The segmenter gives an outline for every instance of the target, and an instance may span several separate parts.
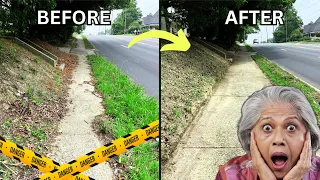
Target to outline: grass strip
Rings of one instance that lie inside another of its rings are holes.
[[[246,44],[245,45],[245,46],[248,52],[256,52],[250,45]]]
[[[87,39],[85,35],[81,35],[82,39],[83,38],[86,50],[87,49],[95,49],[88,39]]]
[[[252,57],[258,65],[262,71],[266,74],[274,85],[286,86],[290,86],[295,87],[301,90],[304,94],[310,103],[312,107],[315,112],[318,119],[318,124],[320,124],[320,105],[319,107],[320,99],[319,92],[318,92],[307,84],[294,76],[280,68],[278,65],[270,61],[266,58],[260,55],[253,55]]]
[[[88,58],[91,64],[92,70],[97,82],[96,87],[103,95],[106,108],[106,114],[113,119],[110,121],[102,122],[108,124],[108,128],[103,131],[111,132],[116,138],[121,137],[158,119],[159,119],[159,108],[157,102],[154,98],[146,96],[143,88],[133,83],[128,76],[121,72],[117,67],[117,66],[100,56],[94,55],[89,55]],[[128,179],[142,179],[149,180],[159,179],[159,143],[157,142],[151,141],[130,150],[130,158],[123,162],[129,167],[130,165]],[[123,155],[119,157],[126,159]]]

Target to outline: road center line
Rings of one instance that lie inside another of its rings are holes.
[[[286,49],[282,49],[280,50],[287,51]]]

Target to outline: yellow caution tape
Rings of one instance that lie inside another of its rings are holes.
[[[23,147],[16,144],[10,141],[6,140],[2,137],[0,135],[0,153],[2,153],[7,156],[11,158],[13,158],[23,163],[39,170],[45,173],[49,172],[60,167],[60,164],[48,158]],[[84,180],[93,180],[93,178],[91,178],[83,174],[79,174],[79,175],[72,177],[71,180],[77,180],[75,179]]]
[[[113,141],[113,143],[107,144],[68,163],[61,166],[57,169],[51,171],[51,172],[42,175],[36,180],[52,180],[57,179],[62,180],[69,179],[101,163],[110,159],[111,157],[116,156],[124,152],[129,149],[141,144],[150,139],[155,138],[159,136],[159,121],[157,120],[144,127],[133,132],[125,136]]]

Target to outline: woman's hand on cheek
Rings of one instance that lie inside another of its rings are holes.
[[[265,162],[262,156],[261,155],[259,150],[256,144],[254,134],[255,133],[251,132],[250,153],[251,151],[252,163],[253,167],[256,171],[260,179],[261,180],[276,180],[276,178],[274,174]]]
[[[311,143],[310,132],[307,132],[306,139],[304,143],[303,149],[300,155],[300,158],[297,163],[288,173],[284,178],[284,180],[301,180],[304,174],[310,169],[311,165],[312,150]]]

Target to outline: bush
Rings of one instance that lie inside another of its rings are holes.
[[[311,37],[303,37],[303,41],[311,41]]]
[[[146,29],[142,29],[141,32],[142,33],[148,32],[150,30]]]
[[[320,42],[320,41],[319,37],[318,39],[315,39],[312,41],[316,42]]]

